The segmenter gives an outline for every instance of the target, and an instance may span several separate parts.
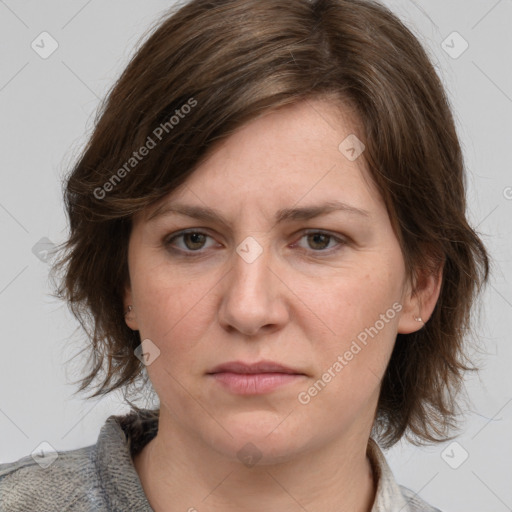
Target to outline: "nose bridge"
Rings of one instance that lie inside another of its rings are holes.
[[[255,334],[261,327],[271,324],[277,324],[285,320],[282,316],[284,309],[276,304],[275,285],[272,269],[273,256],[269,245],[264,238],[247,237],[237,247],[232,260],[232,268],[227,277],[220,313],[220,321],[246,334]]]
[[[231,285],[241,294],[248,297],[262,293],[269,293],[271,285],[269,277],[270,270],[269,268],[272,257],[270,246],[267,239],[263,237],[248,236],[236,247],[236,254],[233,255],[233,272]]]

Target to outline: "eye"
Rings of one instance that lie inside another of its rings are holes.
[[[309,231],[304,234],[301,238],[301,240],[305,238],[309,246],[313,252],[319,253],[325,253],[329,254],[338,250],[342,247],[347,244],[347,241],[339,237],[324,231]],[[332,242],[337,242],[333,245],[335,246],[331,245],[330,250],[326,250]],[[308,250],[307,248],[304,250]]]
[[[164,241],[165,245],[171,252],[190,257],[203,255],[208,246],[206,245],[207,239],[212,238],[207,234],[201,231],[195,230],[189,230],[187,231],[181,231],[172,235]],[[303,234],[299,240],[306,239],[309,248],[303,248],[304,251],[327,255],[337,251],[347,244],[346,240],[340,237],[327,232],[311,230]],[[297,242],[291,246],[294,247],[299,244]]]
[[[181,252],[188,256],[188,253],[199,253],[205,246],[206,240],[211,237],[205,233],[195,230],[188,231],[182,231],[172,236],[165,241],[165,245],[169,247],[171,250],[175,251],[174,247],[177,245],[179,246],[176,252]],[[181,239],[183,243],[181,247],[177,244],[174,243],[175,241]]]

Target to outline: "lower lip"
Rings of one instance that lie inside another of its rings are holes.
[[[212,374],[212,377],[231,392],[236,394],[247,395],[263,394],[272,391],[281,386],[294,382],[304,376],[300,374],[271,373],[249,374],[241,374],[229,372],[222,372],[220,373]]]

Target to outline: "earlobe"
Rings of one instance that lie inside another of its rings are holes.
[[[417,273],[414,285],[409,284],[407,292],[403,302],[403,307],[398,325],[398,333],[403,334],[407,334],[418,331],[425,326],[433,312],[439,297],[441,289],[443,272],[443,267],[439,266],[435,271],[429,270],[421,270]]]
[[[124,307],[124,319],[128,327],[134,331],[139,330],[135,312],[131,290],[128,287],[125,292],[125,295],[123,303]]]

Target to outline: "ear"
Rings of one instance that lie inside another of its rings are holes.
[[[408,281],[402,303],[403,307],[398,325],[398,333],[403,334],[408,334],[420,330],[428,320],[432,314],[440,294],[443,276],[443,265],[441,264],[435,269],[421,269],[415,272],[413,282]],[[421,321],[416,320],[421,317]]]
[[[127,325],[130,329],[135,331],[139,330],[133,299],[133,295],[129,284],[126,284],[123,300],[124,314],[125,312],[124,318]]]

